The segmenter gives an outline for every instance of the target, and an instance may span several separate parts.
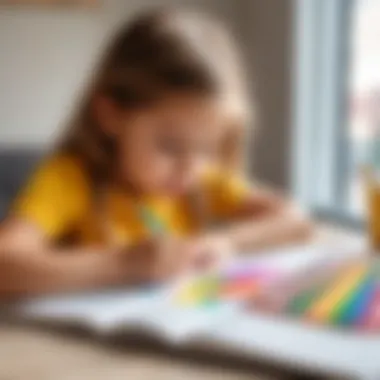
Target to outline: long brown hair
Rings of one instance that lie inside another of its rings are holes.
[[[78,111],[70,122],[69,134],[65,136],[61,149],[65,151],[73,151],[83,159],[92,175],[101,180],[105,179],[110,167],[114,152],[113,142],[99,127],[91,111],[91,103],[97,94],[105,95],[124,108],[143,107],[169,92],[188,93],[225,97],[234,116],[231,120],[230,134],[226,137],[221,156],[228,163],[235,163],[242,150],[241,143],[243,130],[249,116],[244,78],[241,72],[241,66],[234,42],[221,23],[203,14],[191,12],[168,10],[155,10],[143,14],[120,29],[106,52],[89,90],[82,102]]]
[[[238,165],[242,156],[242,148],[243,132],[249,116],[244,78],[241,71],[241,63],[235,48],[235,43],[220,22],[204,14],[194,12],[160,9],[141,14],[133,21],[122,27],[117,33],[113,41],[106,51],[103,59],[95,75],[94,80],[78,110],[71,121],[69,134],[64,138],[61,151],[74,153],[80,157],[94,182],[104,183],[108,180],[107,176],[113,163],[115,149],[113,141],[102,131],[92,113],[91,106],[94,97],[99,94],[105,95],[123,108],[143,107],[168,93],[191,93],[209,96],[217,96],[225,99],[227,107],[231,108],[230,130],[221,149],[221,157],[225,166]]]

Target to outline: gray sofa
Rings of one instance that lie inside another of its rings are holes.
[[[40,160],[43,153],[36,149],[0,149],[0,220],[4,218],[7,213],[10,203]]]

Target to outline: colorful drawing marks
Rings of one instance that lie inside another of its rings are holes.
[[[208,274],[191,279],[182,285],[175,296],[175,302],[179,305],[189,307],[195,307],[215,305],[228,302],[241,302],[261,292],[261,291],[266,284],[271,283],[280,277],[280,273],[270,268],[249,264],[246,266],[238,266],[232,267],[218,273]]]
[[[279,270],[261,265],[236,266],[217,273],[195,277],[183,284],[175,295],[176,304],[185,307],[201,307],[214,306],[233,302],[249,312],[254,312],[274,314],[314,324],[347,327],[348,328],[380,332],[380,263],[375,261],[350,261],[328,264],[320,263],[298,272],[290,274]]]
[[[380,265],[375,262],[348,262],[344,265],[334,266],[327,268],[316,268],[314,274],[305,276],[295,274],[293,283],[284,284],[280,282],[275,287],[269,287],[270,291],[263,298],[263,294],[249,301],[249,308],[256,311],[288,316],[315,324],[337,326],[368,330],[380,330]]]

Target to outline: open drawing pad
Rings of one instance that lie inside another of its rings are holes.
[[[126,289],[28,300],[14,306],[9,310],[13,317],[62,325],[79,325],[98,335],[137,333],[160,340],[169,345],[197,348],[203,350],[234,354],[245,358],[262,359],[326,373],[351,376],[358,378],[380,378],[380,262],[364,255],[363,244],[343,243],[293,247],[269,252],[257,253],[237,259],[225,267],[208,273],[199,273],[158,288]]]

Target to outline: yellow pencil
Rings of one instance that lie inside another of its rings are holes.
[[[368,268],[364,263],[360,263],[353,266],[343,273],[331,287],[323,293],[321,297],[314,303],[306,314],[307,318],[317,322],[323,322],[327,320],[333,309],[345,295],[355,287],[361,280],[365,274]]]

